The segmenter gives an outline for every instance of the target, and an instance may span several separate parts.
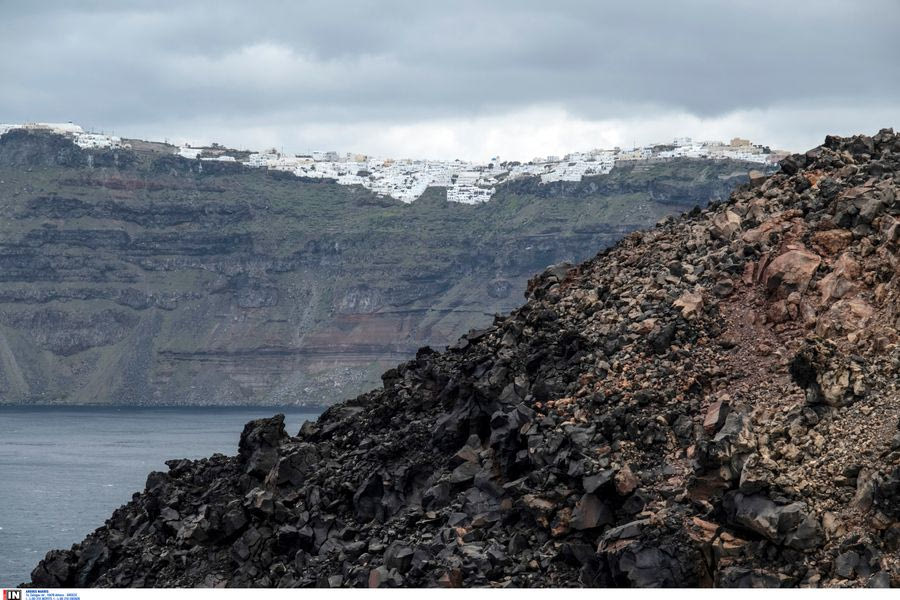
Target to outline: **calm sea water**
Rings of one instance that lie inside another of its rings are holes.
[[[163,461],[178,458],[202,458],[217,452],[235,456],[241,430],[247,421],[281,412],[286,415],[286,427],[289,433],[296,434],[304,420],[314,420],[320,412],[308,409],[240,408],[112,408],[0,407],[0,587],[11,587],[30,579],[30,572],[47,551],[54,548],[67,548],[104,523],[115,508],[130,500],[133,493],[143,490],[147,474],[153,470],[168,470]]]

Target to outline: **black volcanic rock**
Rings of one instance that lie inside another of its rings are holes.
[[[85,165],[87,161],[86,154],[71,140],[48,131],[19,129],[13,129],[0,136],[0,164],[23,167],[58,166],[72,167]]]
[[[43,167],[103,167],[126,168],[131,166],[137,161],[134,152],[122,149],[84,150],[76,145],[71,139],[45,130],[13,129],[0,136],[0,165],[28,168]]]
[[[245,469],[248,475],[260,477],[266,475],[279,461],[279,454],[278,449],[282,442],[287,436],[284,426],[284,416],[279,414],[270,419],[261,419],[252,421],[246,424],[240,438],[238,453],[238,459]]]
[[[170,472],[149,477],[146,489],[77,546],[48,554],[31,575],[37,586],[497,586],[900,586],[900,452],[895,441],[900,417],[900,249],[896,233],[900,216],[900,137],[886,129],[874,137],[834,138],[808,154],[790,157],[783,172],[736,191],[727,202],[632,234],[585,264],[554,266],[530,280],[527,304],[441,353],[427,349],[383,375],[384,387],[333,407],[295,436],[286,435],[280,415],[246,425],[237,456],[169,462]]]

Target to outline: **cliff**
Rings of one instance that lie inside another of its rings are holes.
[[[529,281],[527,303],[484,329],[470,332],[443,353],[422,347],[414,358],[383,374],[383,388],[335,406],[297,432],[285,432],[282,416],[247,423],[235,457],[169,461],[169,471],[150,473],[144,490],[77,546],[49,553],[33,572],[33,585],[48,586],[779,586],[900,586],[900,344],[900,137],[885,129],[873,137],[827,138],[822,146],[783,161],[780,173],[736,190],[728,200],[633,234],[579,266],[556,265]]]
[[[226,163],[193,161],[173,155],[171,146],[133,141],[133,150],[84,151],[62,136],[14,129],[0,138],[0,403],[227,404],[328,404],[377,386],[380,373],[424,345],[443,347],[471,328],[489,325],[492,315],[514,309],[530,274],[560,260],[575,261],[664,216],[725,197],[737,183],[746,180],[747,165],[718,161],[678,161],[640,169],[623,169],[573,185],[515,182],[486,205],[468,206],[445,202],[443,190],[434,189],[410,206],[364,190]]]

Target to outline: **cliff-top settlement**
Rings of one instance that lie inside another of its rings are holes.
[[[734,138],[728,143],[717,141],[695,141],[688,137],[683,137],[666,144],[653,144],[628,150],[617,147],[612,149],[598,149],[559,156],[537,157],[528,162],[502,161],[497,156],[485,164],[455,160],[401,159],[375,157],[353,153],[340,154],[333,151],[291,155],[272,149],[262,152],[235,151],[218,145],[202,146],[181,145],[175,152],[182,157],[207,161],[239,162],[247,166],[289,172],[301,177],[334,181],[342,185],[360,185],[378,194],[406,202],[414,202],[430,187],[446,187],[448,201],[472,204],[486,202],[494,196],[498,185],[506,181],[529,177],[539,177],[542,183],[561,181],[581,181],[583,177],[609,173],[615,165],[643,161],[662,161],[678,158],[728,159],[770,166],[785,156],[786,152],[774,151],[741,138]],[[0,135],[12,129],[20,128],[49,130],[69,137],[81,148],[115,148],[128,147],[128,143],[119,137],[98,133],[89,133],[73,123],[30,123],[22,125],[0,124]]]

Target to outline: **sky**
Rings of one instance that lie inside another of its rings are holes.
[[[72,121],[90,129],[128,137],[198,143],[218,142],[235,148],[351,151],[383,156],[484,160],[494,156],[519,160],[592,148],[629,147],[686,136],[701,140],[743,137],[777,148],[800,151],[819,145],[827,134],[874,133],[882,127],[900,128],[900,0],[877,0],[585,1],[554,0],[313,2],[296,1],[210,2],[101,0],[32,2],[0,0],[0,123]]]

